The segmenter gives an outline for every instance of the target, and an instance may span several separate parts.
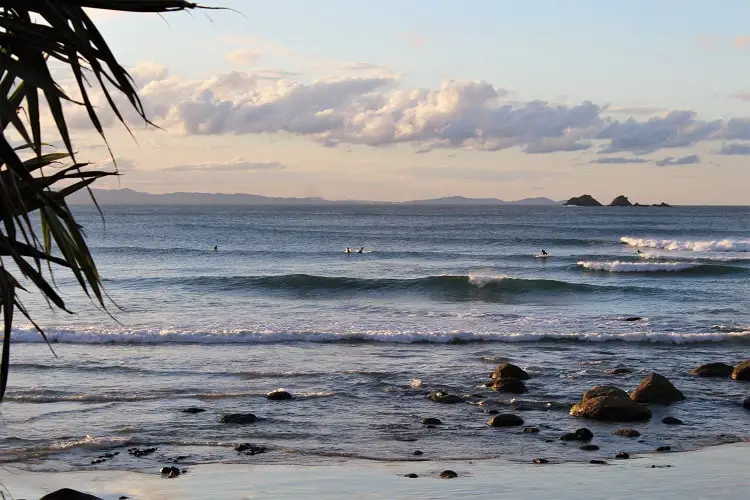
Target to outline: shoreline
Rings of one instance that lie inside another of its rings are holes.
[[[123,497],[143,500],[167,498],[194,499],[209,497],[227,499],[256,498],[296,498],[311,493],[321,498],[339,499],[363,497],[372,498],[486,498],[535,497],[579,498],[583,494],[589,498],[672,498],[685,497],[738,498],[747,492],[746,472],[750,466],[750,442],[714,446],[694,451],[635,455],[627,460],[608,460],[607,466],[568,462],[543,464],[522,463],[501,459],[474,461],[442,461],[375,462],[362,460],[348,460],[341,463],[324,465],[206,464],[187,467],[187,472],[176,479],[164,479],[156,469],[153,473],[107,470],[53,473],[29,472],[21,464],[0,466],[0,485],[16,499],[36,498],[61,488],[71,488],[99,496],[105,500]],[[453,479],[439,479],[440,472],[453,469],[459,476]],[[406,478],[404,474],[418,474],[417,478]]]

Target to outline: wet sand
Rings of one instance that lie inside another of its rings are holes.
[[[746,495],[750,482],[746,472],[750,469],[750,442],[712,447],[692,452],[639,455],[626,460],[609,460],[609,466],[572,463],[535,465],[496,460],[465,462],[380,462],[354,461],[314,466],[211,464],[190,467],[187,473],[175,479],[163,479],[157,470],[152,474],[117,471],[97,471],[62,473],[32,473],[13,466],[0,469],[0,483],[16,499],[33,499],[60,488],[69,487],[97,495],[107,500],[126,496],[132,499],[296,499],[306,496],[329,499],[370,498],[374,499],[427,498],[433,499],[568,498],[740,498]],[[439,479],[439,473],[448,468],[458,473],[455,479]],[[418,478],[411,479],[403,476],[410,473],[418,474]]]

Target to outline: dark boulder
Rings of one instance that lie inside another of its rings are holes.
[[[632,369],[625,367],[618,367],[605,372],[611,375],[621,375],[630,374],[634,371]]]
[[[567,441],[590,441],[594,436],[590,430],[586,428],[581,428],[571,433],[567,433],[560,437],[560,440]]]
[[[597,206],[599,207],[603,205],[590,195],[586,194],[578,197],[573,197],[564,203],[565,206]]]
[[[684,400],[685,397],[668,379],[657,373],[651,373],[645,377],[637,388],[631,392],[630,398],[639,403],[668,405],[675,402]]]
[[[750,397],[748,397],[744,399],[742,404],[744,408],[750,410]]]
[[[683,421],[677,418],[669,416],[662,418],[662,423],[666,424],[667,425],[683,425],[684,423]]]
[[[535,458],[531,461],[535,464],[548,464],[549,462],[549,460],[544,458],[536,457],[538,458]]]
[[[283,389],[278,389],[270,392],[266,395],[267,399],[275,401],[289,400],[293,399],[292,394]]]
[[[614,432],[615,436],[616,435],[632,438],[641,436],[640,432],[634,429],[626,428],[622,428],[624,429],[619,429]]]
[[[618,452],[615,456],[616,459],[629,459],[630,457],[629,453],[625,452]]]
[[[700,377],[708,377],[727,378],[731,376],[734,370],[734,366],[719,362],[715,362],[702,365],[692,370],[690,374]]]
[[[429,425],[431,426],[440,425],[443,423],[440,419],[436,418],[429,417],[427,418],[422,419],[421,423],[424,425]]]
[[[569,411],[572,416],[604,421],[616,421],[627,422],[648,420],[653,413],[647,406],[634,401],[621,389],[611,386],[597,386],[585,392],[580,402],[573,405]]]
[[[184,413],[195,414],[201,413],[206,411],[205,409],[197,407],[190,407],[180,410]]]
[[[592,444],[586,444],[579,447],[582,451],[596,451],[600,449],[600,447],[596,445]]]
[[[181,470],[176,467],[163,467],[159,470],[162,476],[166,476],[168,478],[175,478],[179,476],[181,472],[179,471]]]
[[[637,316],[631,316],[623,319],[623,321],[628,322],[633,322],[642,320],[644,318]]]
[[[503,363],[498,366],[490,377],[497,380],[502,379],[509,379],[528,380],[530,377],[526,371],[516,365],[509,363]]]
[[[623,195],[620,195],[615,198],[612,201],[608,206],[627,207],[632,206],[632,204],[627,197]]]
[[[658,207],[669,208],[673,206],[664,202],[662,202],[658,204],[653,204],[650,206],[654,207]]]
[[[658,452],[667,452],[671,451],[671,446],[666,445],[664,446],[657,447],[655,451]]]
[[[731,379],[739,381],[750,381],[750,360],[746,360],[738,364],[734,369],[731,375]]]
[[[423,454],[423,452],[419,450],[415,450],[413,453],[414,456],[422,456]]]
[[[249,424],[253,423],[257,421],[257,416],[251,413],[247,413],[245,414],[230,414],[222,416],[220,420],[221,423],[230,424]]]
[[[608,463],[606,461],[597,459],[591,459],[593,460],[589,460],[589,464],[598,465],[608,465]]]
[[[495,427],[503,427],[520,426],[524,424],[523,418],[513,414],[499,414],[494,416],[488,421],[488,425]]]
[[[540,429],[537,427],[526,427],[523,429],[523,433],[531,434],[535,434],[540,432]]]
[[[68,488],[64,488],[59,490],[55,491],[43,496],[40,500],[102,500],[101,498],[96,496],[84,493]]]
[[[440,473],[439,477],[442,478],[446,479],[454,478],[458,477],[458,475],[455,471],[449,470],[444,470],[444,471]]]
[[[528,390],[524,383],[520,379],[514,378],[504,378],[500,379],[496,379],[492,386],[493,391],[508,393],[517,394],[523,394],[529,391]]]
[[[404,477],[409,478],[418,478],[419,476],[415,473],[407,473],[409,474],[405,474]]]
[[[234,447],[234,450],[241,454],[249,456],[253,456],[259,454],[266,453],[269,449],[266,447],[261,445],[257,445],[250,443],[243,443]]]
[[[438,403],[449,404],[455,404],[460,403],[464,401],[464,399],[458,396],[449,394],[441,391],[437,391],[429,394],[428,398],[433,401]]]

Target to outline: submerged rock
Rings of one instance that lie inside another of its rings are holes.
[[[206,410],[202,408],[196,407],[190,407],[180,410],[184,413],[195,414],[205,412]]]
[[[650,373],[643,380],[637,388],[631,392],[630,396],[632,400],[640,403],[668,405],[675,402],[684,400],[685,396],[665,377],[657,373]]]
[[[630,374],[634,371],[632,369],[625,367],[618,367],[605,372],[611,375],[621,375]]]
[[[750,360],[746,360],[738,364],[734,369],[731,375],[731,379],[739,381],[750,381]]]
[[[671,446],[665,445],[667,446],[663,446],[657,447],[655,451],[658,452],[666,452],[671,451]]]
[[[540,432],[540,429],[537,427],[525,427],[523,430],[524,433],[531,434],[535,434]]]
[[[522,380],[528,380],[530,377],[526,371],[516,365],[509,363],[503,363],[498,366],[490,377],[497,380],[502,379],[506,379],[508,378]]]
[[[605,461],[604,460],[592,459],[593,460],[589,460],[589,464],[598,465],[607,465],[609,464]]]
[[[101,498],[96,496],[84,493],[68,488],[64,488],[59,490],[55,491],[43,496],[40,500],[102,500]]]
[[[463,398],[440,391],[436,391],[429,394],[428,398],[433,401],[438,403],[449,404],[455,404],[463,402]]]
[[[440,419],[436,418],[429,417],[427,418],[422,419],[421,423],[424,425],[433,426],[437,425],[441,425],[443,423]]]
[[[626,422],[648,420],[652,415],[651,410],[645,405],[632,400],[625,391],[613,386],[597,386],[585,392],[580,402],[573,405],[570,410],[570,415],[579,417],[605,421],[617,421]]]
[[[440,473],[439,478],[449,478],[447,479],[459,477],[458,476],[458,475],[455,471],[449,470],[444,470],[444,471]]]
[[[669,416],[662,418],[662,423],[669,425],[683,425],[684,423],[683,421],[677,418]]]
[[[548,464],[549,462],[549,460],[545,458],[542,458],[538,457],[536,458],[535,458],[531,461],[535,464]]]
[[[629,453],[625,452],[618,452],[615,456],[616,459],[629,459],[630,457]]]
[[[581,446],[578,448],[584,451],[596,451],[600,449],[600,447],[596,445],[592,444],[586,444]]]
[[[734,367],[725,363],[717,362],[702,365],[692,370],[690,374],[700,377],[706,377],[727,378],[731,376],[734,369]]]
[[[270,392],[266,395],[267,399],[275,401],[288,400],[294,399],[293,398],[292,394],[283,389],[278,389]]]
[[[560,440],[567,441],[590,441],[594,436],[592,432],[587,428],[578,428],[575,432],[571,433],[567,433],[560,437]]]
[[[502,427],[521,426],[524,422],[522,418],[516,415],[512,414],[499,414],[494,416],[488,421],[488,425],[495,427]]]
[[[618,435],[631,438],[642,436],[640,432],[634,429],[626,428],[622,428],[624,429],[619,429],[614,432],[615,435]]]
[[[748,397],[744,399],[742,404],[744,408],[750,410],[750,397]]]
[[[232,424],[249,424],[253,423],[257,421],[257,416],[251,413],[241,414],[232,414],[224,415],[220,420],[221,423]]]
[[[265,453],[268,451],[267,447],[261,445],[257,445],[250,443],[243,443],[234,447],[234,450],[240,453],[250,456]]]
[[[407,473],[409,474],[405,474],[404,477],[409,478],[418,478],[419,476],[415,473]]]
[[[520,379],[514,378],[504,378],[500,379],[496,379],[493,385],[492,384],[492,389],[498,392],[502,392],[516,394],[523,394],[529,391],[528,390],[524,383]]]

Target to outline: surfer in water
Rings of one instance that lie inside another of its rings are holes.
[[[218,245],[215,245],[214,247],[214,251],[218,251]]]
[[[351,254],[351,250],[350,247],[346,247],[345,249],[345,253],[347,254]]]
[[[550,255],[545,251],[547,250],[541,249],[540,255],[542,256],[546,256]]]
[[[362,254],[364,250],[364,247],[362,247],[356,252]]]
[[[638,249],[636,251],[636,254],[640,254],[639,255],[643,253]]]

